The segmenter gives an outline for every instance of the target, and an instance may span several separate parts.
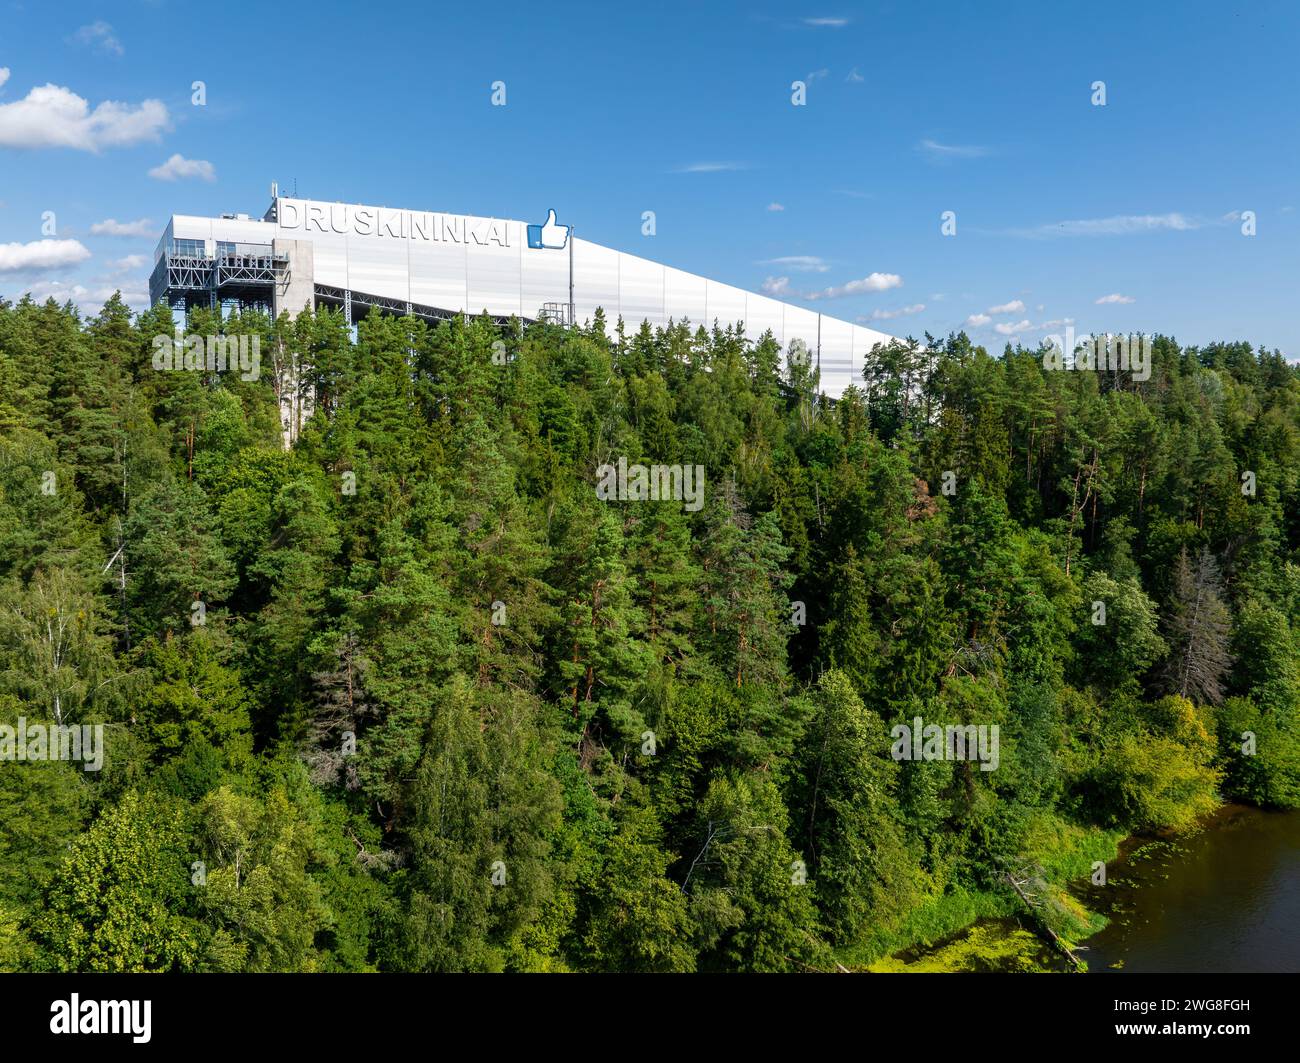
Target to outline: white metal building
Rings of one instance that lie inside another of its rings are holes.
[[[821,390],[835,398],[852,382],[860,382],[864,360],[874,344],[890,341],[889,335],[580,239],[550,211],[545,222],[532,222],[276,197],[264,218],[172,216],[157,248],[150,284],[151,301],[176,306],[238,302],[264,305],[271,313],[296,312],[323,302],[342,306],[348,317],[375,309],[438,318],[460,313],[584,322],[602,307],[610,330],[621,316],[629,334],[645,320],[656,326],[684,320],[708,327],[743,322],[747,337],[755,341],[769,328],[784,350],[800,339],[821,371]]]

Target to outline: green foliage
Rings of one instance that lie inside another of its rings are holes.
[[[168,802],[131,792],[104,812],[85,835],[75,841],[33,914],[29,930],[40,951],[39,966],[61,971],[114,972],[158,972],[185,969],[197,959],[201,928],[179,912],[189,890],[184,809]]]
[[[605,859],[591,885],[591,911],[587,914],[582,942],[585,965],[593,969],[641,972],[678,972],[695,970],[695,955],[690,941],[692,929],[687,900],[680,885],[666,875],[676,856],[664,850],[662,832],[650,810],[642,808],[623,814],[618,832],[608,842]]]
[[[895,798],[897,765],[884,754],[887,733],[879,717],[866,708],[843,673],[832,671],[821,675],[814,697],[816,709],[802,740],[804,756],[794,778],[801,829],[798,836],[810,858],[809,866],[823,918],[835,942],[852,943],[872,925],[891,929],[915,903],[919,876],[907,844]]]
[[[152,370],[150,337],[173,330],[166,307],[136,317],[116,298],[89,322],[55,303],[0,302],[0,719],[105,724],[105,767],[0,759],[0,969],[250,971],[794,971],[873,963],[914,943],[951,939],[944,966],[1032,966],[1027,940],[954,935],[973,920],[1015,911],[1005,872],[1032,866],[1053,898],[1128,832],[1189,825],[1225,796],[1285,808],[1300,802],[1300,377],[1279,355],[1233,343],[1188,350],[1157,336],[1152,377],[1047,371],[1036,351],[986,352],[963,335],[883,346],[865,356],[861,385],[832,402],[819,395],[816,367],[769,335],[750,343],[736,323],[578,327],[366,315],[354,341],[336,310],[288,316],[191,314],[191,331],[257,334],[263,347],[262,376]],[[597,469],[618,462],[703,466],[705,506],[598,499]],[[894,761],[889,729],[920,716],[928,724],[999,728],[998,770],[957,759]],[[1082,928],[1087,917],[1061,908],[1062,927]],[[1256,496],[1240,493],[1243,469],[1257,474]]]

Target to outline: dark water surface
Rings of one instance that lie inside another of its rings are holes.
[[[1163,840],[1128,840],[1119,861],[1108,867],[1108,886],[1080,888],[1076,893],[1090,909],[1101,912],[1112,921],[1103,931],[1080,943],[1088,949],[1080,954],[1094,974],[1114,970],[1146,972],[1300,972],[1300,812],[1278,813],[1229,805],[1205,823],[1199,832]]]

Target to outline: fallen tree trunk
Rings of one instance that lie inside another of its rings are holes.
[[[1013,875],[1007,871],[1006,876],[1007,881],[1029,911],[1039,929],[1047,936],[1050,941],[1071,963],[1076,971],[1081,971],[1085,969],[1083,962],[1078,957],[1072,948],[1056,933],[1038,911],[1038,906],[1031,901]]]

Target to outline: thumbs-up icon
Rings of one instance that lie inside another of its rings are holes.
[[[527,225],[527,243],[530,248],[552,248],[561,249],[566,246],[571,226],[557,224],[555,209],[550,209],[545,223],[538,225]]]

